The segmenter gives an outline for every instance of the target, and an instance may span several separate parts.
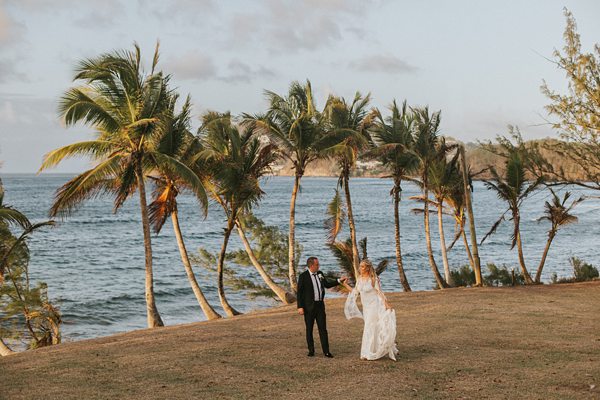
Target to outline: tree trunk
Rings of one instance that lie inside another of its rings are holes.
[[[349,186],[349,170],[345,170],[343,178],[347,209],[348,225],[349,227],[352,246],[352,257],[354,272],[356,277],[360,276],[359,269],[359,258],[357,242],[356,237],[356,233],[355,224],[353,216],[351,198]]]
[[[465,247],[468,257],[470,265],[474,272],[475,272],[475,264],[473,256],[470,249],[464,228],[463,226],[461,229],[461,236],[462,236]],[[476,272],[475,275],[477,277]]]
[[[475,271],[476,286],[482,286],[483,284],[480,259],[479,255],[473,211],[470,191],[468,185],[467,167],[464,146],[460,145],[459,150],[461,159],[463,179],[463,185],[465,204],[467,210],[470,230],[471,243],[473,255],[472,255],[474,264],[473,265],[474,273]]]
[[[234,226],[234,222],[229,218],[227,227],[224,234],[224,238],[221,251],[219,256],[217,269],[218,279],[218,286],[217,284],[219,298],[224,311],[230,317],[242,314],[234,309],[228,302],[226,298],[224,290],[223,277],[223,270],[228,241],[232,230]]]
[[[188,255],[181,232],[179,223],[177,210],[174,210],[171,215],[172,222],[179,250],[183,265],[188,279],[197,300],[203,312],[208,320],[212,320],[222,318],[213,308],[207,300],[202,291],[195,277]]]
[[[395,183],[394,190],[394,209],[395,231],[395,240],[396,244],[395,249],[396,253],[397,265],[400,281],[405,292],[410,292],[411,290],[409,283],[406,277],[403,265],[401,250],[400,223],[399,209],[400,201],[400,185]]]
[[[256,257],[244,232],[240,225],[239,220],[236,223],[238,233],[241,239],[245,249],[253,265],[261,277],[267,285],[278,297],[284,304],[290,304],[295,301],[295,297],[292,293],[288,293],[275,282],[269,275],[264,268],[260,263]]]
[[[0,341],[0,356],[7,356],[13,354],[15,354],[15,352],[8,347],[1,338]]]
[[[443,199],[440,199],[438,205],[438,224],[441,250],[444,268],[445,279],[448,285],[449,286],[454,287],[455,285],[452,278],[449,265],[446,246],[445,240],[445,236],[443,226]]]
[[[447,288],[447,284],[441,276],[434,258],[433,253],[430,234],[429,215],[429,199],[428,186],[427,188],[428,182],[426,176],[423,180],[424,188],[424,219],[426,242],[429,263],[433,273],[434,277],[439,288],[442,289]]]
[[[556,233],[555,231],[551,231],[548,237],[548,239],[543,253],[542,258],[538,267],[535,278],[535,283],[540,283],[542,271],[544,266],[547,255],[549,251],[550,246]]]
[[[302,178],[302,173],[296,172],[292,194],[290,205],[289,230],[288,247],[289,245],[288,254],[288,272],[290,284],[290,287],[295,294],[297,291],[297,282],[295,264],[295,208],[296,200],[301,178]]]
[[[524,258],[521,238],[520,229],[519,224],[520,226],[520,217],[518,213],[513,213],[513,218],[515,226],[516,234],[516,239],[518,251],[518,256],[520,265],[524,278],[526,284],[532,284],[534,283],[526,267]]]
[[[145,291],[147,315],[147,322],[149,328],[164,326],[163,322],[156,307],[153,286],[153,277],[152,252],[150,226],[146,198],[144,179],[143,173],[140,164],[136,168],[136,172],[138,184],[143,231],[145,254]]]

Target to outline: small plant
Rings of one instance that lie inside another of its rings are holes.
[[[460,286],[464,287],[471,286],[475,285],[475,274],[469,265],[465,265],[456,270],[451,270],[452,279],[456,286]]]
[[[523,285],[525,282],[524,276],[520,271],[513,268],[510,271],[506,265],[502,265],[502,267],[499,267],[492,263],[488,263],[487,267],[490,272],[484,276],[484,280],[487,286],[508,286]]]
[[[574,270],[575,278],[577,282],[589,281],[599,277],[599,273],[598,269],[591,265],[576,257],[571,257],[570,262]]]
[[[558,278],[557,274],[553,272],[551,279],[553,284],[569,283],[578,282],[590,281],[599,278],[599,272],[597,268],[590,264],[585,262],[577,257],[571,257],[569,261],[574,271],[574,276],[570,277]]]

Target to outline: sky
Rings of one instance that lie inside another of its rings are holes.
[[[160,69],[172,76],[172,83],[183,96],[190,94],[194,105],[194,126],[198,127],[200,115],[208,110],[255,113],[266,109],[265,89],[284,94],[292,81],[310,80],[320,108],[329,94],[352,98],[355,92],[371,93],[373,106],[383,110],[395,99],[442,112],[441,133],[466,142],[491,139],[507,133],[507,125],[518,125],[527,140],[558,135],[550,128],[544,106],[549,102],[539,90],[544,79],[553,90],[566,90],[565,75],[551,62],[553,50],[562,48],[565,23],[563,8],[567,7],[576,18],[584,52],[600,41],[600,2],[595,0],[446,1],[370,0],[74,0],[0,0],[0,173],[36,173],[45,154],[58,147],[94,137],[92,128],[81,126],[65,128],[57,113],[58,98],[73,85],[74,67],[78,61],[118,49],[131,50],[137,42],[149,67],[156,42],[160,41]],[[90,166],[87,159],[67,160],[49,172],[81,172]]]

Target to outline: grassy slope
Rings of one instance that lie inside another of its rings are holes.
[[[531,398],[538,399],[600,398],[600,382],[600,281],[595,283],[514,288],[455,289],[445,291],[389,294],[397,311],[399,360],[359,361],[362,326],[361,320],[346,321],[343,316],[343,298],[328,302],[328,326],[334,359],[325,359],[319,352],[315,358],[306,358],[303,322],[293,306],[281,307],[231,319],[138,331],[92,340],[76,342],[0,358],[0,399],[107,399],[111,398],[176,399],[199,398],[274,398],[309,399],[413,398],[426,399],[449,398]]]

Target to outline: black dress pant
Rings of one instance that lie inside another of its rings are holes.
[[[324,354],[329,353],[328,333],[326,327],[326,318],[324,302],[322,301],[314,301],[314,307],[310,310],[305,309],[304,313],[304,317],[306,328],[306,338],[309,352],[314,352],[314,343],[313,332],[314,322],[317,322],[318,331],[322,349]]]

